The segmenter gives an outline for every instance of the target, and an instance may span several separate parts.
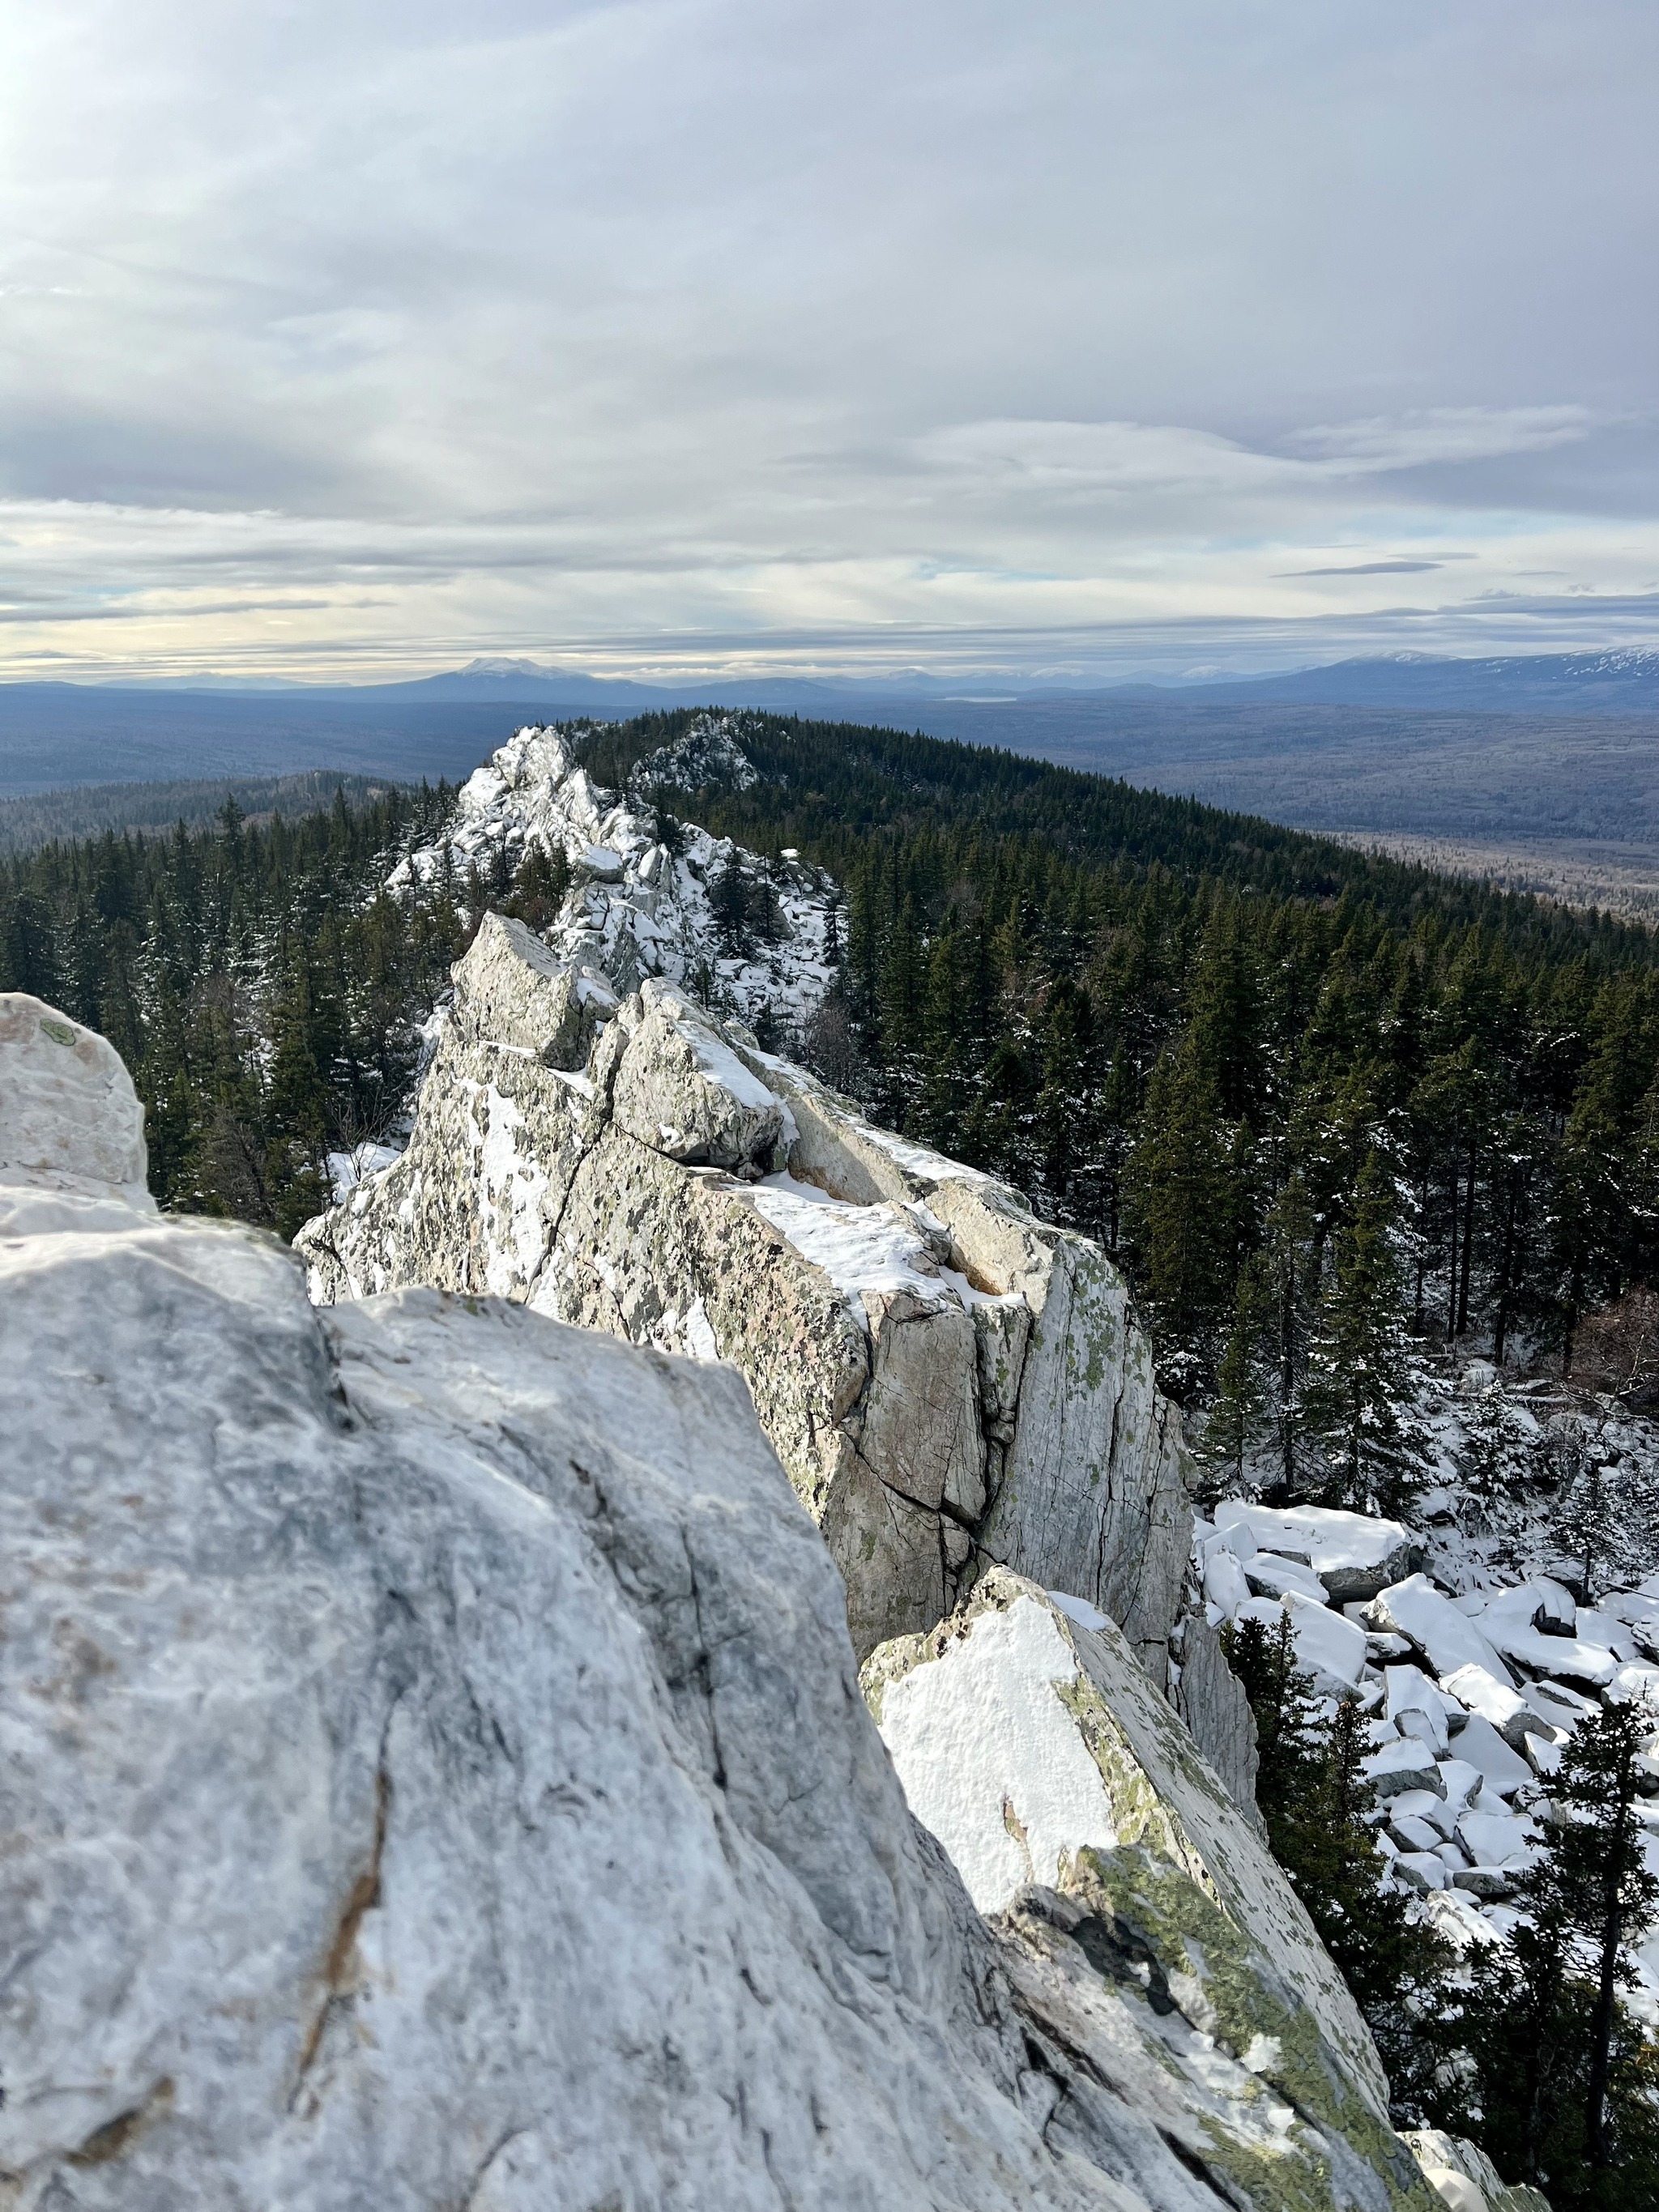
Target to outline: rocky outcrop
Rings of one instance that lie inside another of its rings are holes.
[[[456,816],[441,840],[405,860],[389,880],[394,892],[407,873],[429,884],[448,876],[460,894],[473,870],[487,882],[508,877],[533,847],[563,856],[575,883],[547,938],[559,963],[602,972],[625,994],[649,975],[690,987],[753,1019],[765,1011],[786,1024],[799,1022],[820,1004],[834,980],[838,890],[830,877],[790,854],[763,859],[687,823],[662,823],[647,792],[694,791],[715,783],[739,789],[757,780],[735,738],[741,717],[702,716],[684,738],[638,762],[624,793],[598,786],[578,758],[586,727],[525,727],[472,775],[459,794]],[[716,924],[714,893],[728,870],[769,909],[768,926],[735,951]]]
[[[331,1302],[420,1284],[519,1299],[547,1315],[740,1369],[768,1435],[845,1577],[858,1650],[939,1620],[989,1560],[1093,1601],[1114,1617],[1160,1684],[1185,1577],[1190,1523],[1179,1418],[1153,1387],[1149,1347],[1131,1318],[1124,1281],[1093,1244],[1040,1222],[1006,1186],[869,1124],[845,1101],[654,975],[620,1000],[596,969],[556,958],[520,924],[491,915],[461,963],[407,1152],[300,1235],[316,1297]]]
[[[1225,2039],[1238,2051],[1255,2034],[1279,2039],[1280,2050],[1259,2069],[1298,2111],[1319,2114],[1327,2128],[1374,2145],[1387,2130],[1388,2085],[1368,2029],[1284,1872],[1105,1615],[1068,1601],[1060,1605],[1029,1581],[992,1568],[958,1613],[927,1633],[884,1645],[866,1661],[860,1680],[915,1813],[945,1845],[981,1912],[1016,1911],[1029,1885],[1073,1893],[1080,1883],[1105,1884],[1141,1932],[1190,2027],[1212,2033],[1218,2004],[1231,2022]],[[1218,1915],[1231,1929],[1224,1951],[1243,1982],[1218,1988],[1213,1929]],[[1274,2075],[1280,2063],[1310,2071],[1307,2081]],[[1294,2044],[1275,2021],[1301,2020]]]
[[[234,2204],[320,2212],[656,2212],[1040,2208],[1063,2212],[1214,2212],[1215,2205],[1426,2212],[1433,2202],[1390,2137],[1369,2155],[1328,2104],[1293,2105],[1270,2045],[1318,2042],[1312,2009],[1264,1975],[1186,1802],[986,1926],[940,1850],[914,1820],[858,1688],[839,1581],[728,1369],[662,1357],[495,1298],[415,1290],[319,1311],[284,1248],[242,1225],[161,1218],[135,1185],[137,1109],[106,1048],[35,1002],[0,999],[0,1130],[39,1109],[41,1065],[54,1080],[65,1140],[10,1148],[0,1170],[0,1400],[4,1424],[0,1718],[7,1739],[0,2196],[21,2212],[218,2212]],[[1188,1960],[1200,1942],[1213,2019],[1154,1957],[1141,1922],[1178,1880]],[[1185,1836],[1206,1853],[1215,1895],[1166,1853],[1120,1890],[1120,1869]],[[1135,1673],[1104,1632],[1117,1689]]]

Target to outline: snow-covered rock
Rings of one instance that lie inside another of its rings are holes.
[[[1326,1587],[1312,1569],[1291,1559],[1259,1551],[1241,1565],[1249,1588],[1257,1595],[1281,1598],[1292,1593],[1322,1607],[1329,1601]]]
[[[1316,1576],[1332,1601],[1338,1604],[1373,1598],[1385,1588],[1403,1579],[1410,1571],[1413,1540],[1401,1522],[1345,1510],[1305,1506],[1273,1510],[1235,1498],[1218,1504],[1214,1514],[1218,1529],[1246,1528],[1257,1550],[1300,1561]]]
[[[885,1644],[867,1660],[860,1677],[914,1812],[948,1850],[979,1907],[1027,1938],[1097,1920],[1097,1947],[1128,1984],[1144,1987],[1152,2002],[1136,2022],[1178,2081],[1200,2073],[1228,2113],[1241,2086],[1226,2068],[1212,2073],[1205,2045],[1256,2072],[1261,2087],[1319,2124],[1340,2174],[1354,2148],[1374,2159],[1387,2091],[1369,2033],[1282,1872],[1107,1620],[1091,1632],[1029,1582],[993,1568],[958,1613],[932,1632]]]
[[[1494,1645],[1476,1625],[1434,1586],[1426,1575],[1419,1573],[1384,1589],[1366,1607],[1366,1618],[1376,1629],[1403,1635],[1425,1656],[1436,1673],[1443,1678],[1464,1665],[1477,1665],[1502,1681],[1511,1679]]]
[[[1201,1850],[1211,1885],[1141,1849],[1081,1855],[1065,1890],[1030,1888],[992,1929],[910,1812],[858,1689],[839,1580],[728,1370],[664,1358],[494,1299],[413,1291],[319,1313],[281,1245],[237,1224],[161,1218],[131,1187],[137,1118],[130,1088],[92,1052],[70,1091],[87,1146],[0,1182],[6,1637],[0,1644],[8,1832],[0,1872],[7,2063],[0,2154],[9,2202],[76,2212],[202,2212],[293,2204],[307,2212],[687,2212],[971,2205],[988,2212],[1208,2212],[1216,2202],[1428,2212],[1427,2186],[1379,2118],[1363,2048],[1301,1996],[1320,1961],[1263,1950],[1259,1846],[1113,1631],[1071,1632],[1109,1674],[1143,1779],[1167,1774],[1176,1828]],[[1186,1964],[1157,1971],[1108,1858],[1130,1866],[1141,1905],[1170,1901]],[[19,1094],[7,1043],[40,1016],[0,998],[0,1105]]]
[[[1235,1622],[1255,1620],[1272,1635],[1288,1615],[1298,1666],[1310,1675],[1318,1695],[1340,1696],[1352,1692],[1358,1685],[1367,1662],[1367,1644],[1364,1630],[1319,1601],[1311,1601],[1292,1589],[1279,1601],[1255,1597],[1237,1609]]]
[[[488,879],[516,868],[532,848],[564,855],[576,882],[549,935],[551,962],[577,972],[586,967],[626,995],[648,976],[700,988],[750,1019],[765,1008],[786,1025],[797,1025],[821,1004],[835,978],[834,937],[840,893],[828,875],[794,859],[764,860],[685,823],[664,843],[647,791],[665,786],[693,792],[712,783],[741,789],[756,776],[738,741],[741,716],[702,716],[685,738],[638,763],[623,793],[600,787],[577,757],[593,726],[528,726],[520,731],[462,786],[454,818],[438,841],[410,855],[390,879],[396,890],[405,871],[428,884],[448,875],[461,899],[471,869]],[[728,867],[763,886],[775,908],[775,927],[737,954],[720,945],[710,892]]]
[[[1521,1750],[1526,1733],[1538,1729],[1542,1716],[1516,1691],[1483,1667],[1469,1663],[1449,1673],[1440,1686],[1443,1692],[1469,1713],[1478,1715],[1493,1727],[1512,1748]]]
[[[1437,1761],[1432,1748],[1419,1738],[1407,1735],[1385,1743],[1363,1760],[1363,1771],[1377,1798],[1385,1802],[1408,1794],[1430,1793],[1444,1795],[1440,1763]]]
[[[988,1559],[1088,1599],[1119,1621],[1160,1682],[1182,1605],[1189,1541],[1188,1460],[1176,1413],[1154,1389],[1149,1346],[1131,1316],[1125,1282],[1095,1245],[1040,1222],[1006,1187],[873,1126],[820,1084],[656,975],[617,999],[594,969],[554,955],[518,923],[489,916],[461,963],[406,1153],[300,1234],[316,1297],[331,1302],[419,1284],[522,1300],[544,1314],[740,1369],[769,1437],[846,1577],[859,1650],[942,1618]],[[567,811],[582,829],[597,801],[575,770]],[[555,802],[533,779],[526,818],[547,828]],[[588,830],[629,851],[627,827],[606,813]],[[537,738],[506,764],[526,774],[553,741]],[[520,792],[492,769],[490,806]]]

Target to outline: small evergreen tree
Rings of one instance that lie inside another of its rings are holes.
[[[1328,1472],[1323,1489],[1328,1502],[1362,1510],[1393,1510],[1404,1499],[1421,1464],[1422,1440],[1410,1410],[1413,1377],[1402,1312],[1402,1274],[1392,1241],[1395,1204],[1391,1182],[1382,1158],[1372,1152],[1362,1170],[1350,1218],[1336,1235],[1331,1265],[1322,1289],[1304,1399],[1306,1429],[1322,1448]]]
[[[1635,1979],[1631,1945],[1659,1905],[1659,1880],[1648,1871],[1636,1808],[1638,1755],[1656,1720],[1642,1705],[1608,1704],[1579,1724],[1551,1790],[1555,1813],[1540,1858],[1518,1881],[1516,1902],[1522,1915],[1506,1944],[1486,1946],[1477,1957],[1456,2033],[1472,2068],[1462,2097],[1443,2117],[1481,2144],[1505,2177],[1546,2189],[1556,2212],[1638,2212],[1659,2202],[1659,2053],[1626,2010],[1620,1993]]]
[[[1420,2122],[1432,2108],[1444,2047],[1440,2028],[1452,1955],[1443,1937],[1417,1917],[1411,1899],[1393,1887],[1367,1817],[1375,1801],[1362,1769],[1368,1746],[1364,1717],[1352,1700],[1342,1700],[1330,1722],[1322,1722],[1310,1677],[1297,1667],[1288,1610],[1270,1633],[1258,1620],[1245,1620],[1224,1637],[1229,1659],[1249,1698],[1258,1730],[1257,1798],[1274,1856],[1285,1868],[1371,2029],[1393,2087],[1396,2117],[1401,2124]]]

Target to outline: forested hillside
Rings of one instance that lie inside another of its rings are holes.
[[[51,844],[0,870],[0,988],[30,991],[107,1035],[129,1064],[145,1106],[152,1188],[164,1205],[237,1216],[290,1231],[326,1200],[325,1152],[383,1129],[405,1095],[416,1064],[417,1030],[465,940],[453,885],[391,898],[381,886],[397,859],[447,815],[453,795],[444,788],[392,791],[354,810],[339,793],[331,809],[253,829],[230,799],[211,827]]]
[[[1410,1340],[1489,1339],[1497,1352],[1566,1349],[1580,1320],[1659,1263],[1659,975],[1649,933],[1383,861],[1259,822],[1023,759],[894,732],[751,714],[739,724],[758,781],[656,794],[660,803],[766,856],[795,847],[845,885],[844,985],[805,1039],[784,1039],[891,1122],[1024,1187],[1041,1210],[1100,1237],[1128,1267],[1176,1396],[1208,1406],[1212,1451],[1269,1444],[1293,1486],[1361,1502],[1387,1498],[1409,1472],[1409,1438],[1370,1413],[1389,1399]],[[34,990],[106,1030],[132,1064],[149,1107],[155,1186],[165,1200],[294,1226],[321,1193],[325,1152],[382,1130],[400,1105],[417,1053],[414,1030],[485,902],[545,913],[549,883],[441,884],[393,900],[378,889],[398,856],[428,836],[451,802],[442,787],[251,830],[230,808],[212,829],[56,845],[11,862],[0,879],[0,984]],[[590,729],[582,741],[592,774],[615,787],[692,719],[674,714]],[[732,941],[775,927],[763,878],[733,870],[719,908]]]

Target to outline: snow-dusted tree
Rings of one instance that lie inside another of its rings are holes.
[[[1413,1407],[1413,1376],[1404,1314],[1402,1272],[1393,1237],[1396,1200],[1387,1164],[1373,1152],[1361,1170],[1350,1217],[1334,1238],[1330,1266],[1322,1282],[1302,1405],[1304,1432],[1323,1456],[1327,1501],[1363,1510],[1394,1510],[1411,1493],[1423,1465],[1424,1438]]]

